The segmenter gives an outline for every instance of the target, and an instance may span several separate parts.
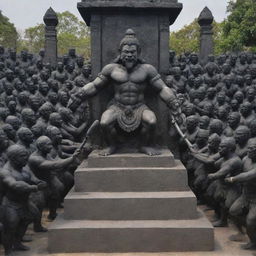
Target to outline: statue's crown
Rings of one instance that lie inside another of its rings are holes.
[[[120,51],[124,45],[136,45],[138,49],[139,52],[140,50],[140,44],[137,38],[136,39],[136,35],[135,32],[131,29],[130,28],[126,30],[125,37],[121,40],[120,45],[120,49],[119,47]]]

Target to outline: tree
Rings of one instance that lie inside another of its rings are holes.
[[[10,22],[8,18],[2,14],[1,10],[0,12],[0,44],[6,47],[16,48],[18,38],[18,34],[14,25],[11,23]]]
[[[78,54],[82,55],[86,58],[90,58],[90,33],[88,27],[74,15],[66,10],[65,12],[61,13],[57,13],[58,17],[59,23],[57,27],[58,43],[58,54],[63,55],[67,53],[69,48],[75,48]],[[45,34],[44,29],[45,25],[43,23],[33,27],[29,28],[25,30],[24,43],[23,41],[22,46],[26,48],[30,51],[37,54],[39,50],[44,47]]]
[[[199,52],[200,42],[200,27],[196,18],[193,22],[188,25],[184,26],[183,28],[176,32],[172,32],[170,35],[170,49],[173,49],[178,55],[187,52]],[[220,53],[221,51],[219,44],[222,36],[222,24],[214,21],[213,24],[213,34],[215,46],[215,53]]]
[[[235,1],[231,1],[229,2],[227,10],[229,14],[228,18],[224,21],[223,26],[223,34],[222,38],[221,47],[223,51],[239,51],[247,49],[256,50],[256,0],[237,0]]]

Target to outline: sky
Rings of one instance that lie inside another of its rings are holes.
[[[77,3],[81,0],[0,0],[0,9],[4,15],[8,17],[18,30],[24,31],[26,28],[31,27],[43,22],[43,17],[48,8],[51,7],[57,12],[69,11],[71,12],[81,19],[81,17],[76,7]],[[171,31],[177,31],[185,25],[190,23],[197,17],[198,17],[203,8],[206,6],[211,10],[216,21],[219,22],[226,18],[226,8],[228,0],[179,0],[180,3],[183,3],[183,9],[180,15],[176,21],[171,27]]]

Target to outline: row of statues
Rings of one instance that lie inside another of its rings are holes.
[[[70,96],[82,86],[91,80],[90,74],[91,70],[90,63],[84,61],[83,57],[77,56],[72,48],[58,63],[54,69],[49,63],[44,63],[44,53],[42,49],[37,57],[23,50],[19,57],[14,50],[6,50],[0,46],[0,150],[1,154],[0,161],[0,219],[1,239],[6,255],[13,255],[13,251],[30,249],[22,242],[30,241],[29,237],[25,236],[28,225],[33,222],[34,232],[46,232],[47,230],[41,223],[43,210],[48,209],[48,220],[53,221],[57,215],[57,209],[62,206],[63,199],[74,184],[73,174],[77,167],[88,155],[93,150],[91,145],[88,141],[81,149],[80,144],[84,139],[90,122],[90,109],[87,101],[79,105],[73,105],[71,109],[67,107]]]
[[[220,55],[215,61],[215,56],[209,56],[209,62],[204,66],[200,65],[198,55],[194,53],[187,53],[177,58],[172,50],[170,54],[170,69],[163,79],[152,65],[146,64],[140,56],[141,46],[132,30],[128,29],[125,36],[120,43],[119,55],[114,62],[105,66],[96,78],[92,81],[90,62],[85,63],[82,57],[77,57],[74,50],[70,50],[68,55],[59,60],[56,67],[44,62],[44,50],[40,51],[39,57],[23,51],[18,58],[13,50],[6,51],[0,46],[0,149],[1,153],[0,164],[0,227],[2,231],[2,240],[6,255],[12,255],[13,250],[28,250],[23,242],[27,240],[25,233],[29,224],[33,223],[35,232],[48,231],[41,225],[42,211],[47,208],[49,221],[55,219],[64,197],[74,184],[73,174],[76,169],[92,150],[94,144],[90,139],[81,149],[80,145],[84,140],[85,136],[91,122],[91,110],[89,100],[110,83],[114,90],[113,98],[101,117],[100,124],[106,148],[99,153],[105,156],[115,153],[123,143],[124,138],[137,132],[137,151],[150,155],[160,154],[153,139],[158,116],[146,105],[145,92],[148,87],[152,87],[169,109],[170,119],[169,129],[173,141],[177,140],[177,133],[184,135],[180,139],[177,154],[188,170],[189,184],[195,193],[199,201],[214,209],[216,214],[215,226],[226,226],[229,220],[233,221],[242,234],[245,227],[251,242],[244,247],[253,250],[256,244],[255,234],[256,216],[254,212],[254,173],[256,126],[255,109],[256,95],[256,71],[255,56],[250,53]],[[239,236],[232,236],[233,241]]]
[[[197,53],[185,54],[176,59],[175,53],[170,51],[170,70],[165,82],[176,92],[179,99],[182,112],[186,117],[186,121],[183,125],[184,137],[190,141],[192,146],[181,139],[179,153],[181,159],[188,171],[189,184],[196,195],[199,204],[205,204],[215,211],[215,219],[213,223],[215,227],[227,226],[229,221],[234,223],[239,233],[231,236],[230,241],[242,241],[245,230],[250,242],[241,247],[245,249],[256,249],[256,215],[254,208],[256,185],[255,181],[256,145],[256,55],[249,52],[244,52],[237,54],[224,54],[216,58],[212,55],[208,57],[208,63],[204,66],[200,65]]]

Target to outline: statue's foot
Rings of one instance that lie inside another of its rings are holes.
[[[241,249],[248,250],[256,250],[256,244],[251,242],[249,242],[249,243],[241,245]]]
[[[227,227],[227,222],[220,220],[213,222],[213,226],[216,227]]]
[[[99,155],[104,156],[112,155],[114,152],[115,154],[116,148],[115,146],[111,146],[109,147],[108,147],[102,150],[99,154]]]
[[[13,250],[18,251],[27,251],[31,249],[29,247],[24,245],[21,243],[16,243],[15,245],[14,243]]]
[[[141,147],[139,151],[142,153],[146,154],[150,156],[160,155],[161,153],[160,151],[154,148],[150,147]]]
[[[229,240],[232,241],[236,242],[240,242],[244,241],[245,237],[244,234],[240,233],[239,233],[229,236]]]

